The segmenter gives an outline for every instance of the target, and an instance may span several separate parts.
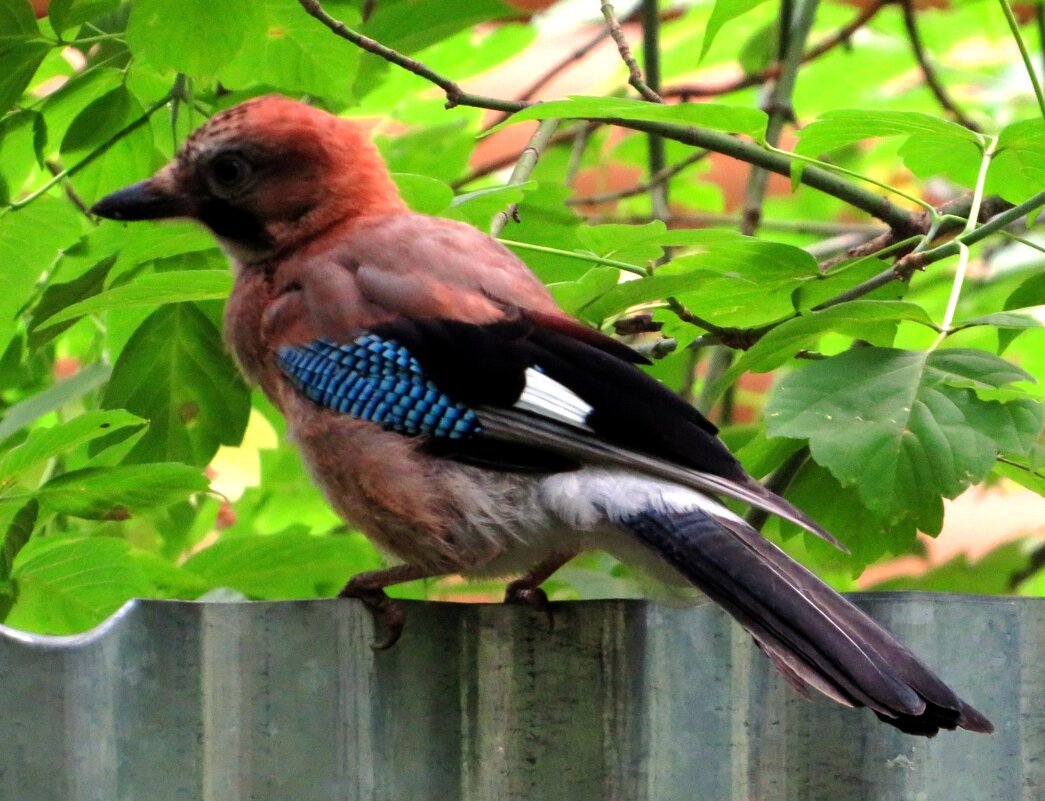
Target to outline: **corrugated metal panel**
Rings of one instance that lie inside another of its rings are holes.
[[[491,605],[410,604],[405,637],[392,651],[374,654],[371,618],[355,604],[335,601],[239,604],[133,602],[95,632],[71,638],[40,638],[0,630],[0,800],[5,801],[455,801],[741,801],[821,801],[974,799],[1039,801],[1045,797],[1045,601],[936,595],[884,594],[860,598],[860,604],[914,648],[999,727],[993,737],[944,732],[933,741],[909,737],[877,722],[870,713],[805,702],[787,689],[739,628],[712,606],[678,609],[637,602],[593,602],[558,605],[554,633],[529,609]]]

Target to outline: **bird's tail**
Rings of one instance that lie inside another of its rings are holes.
[[[983,715],[962,700],[886,630],[740,520],[714,516],[700,509],[682,512],[643,512],[625,522],[631,531],[740,622],[793,686],[807,696],[812,688],[845,705],[870,707],[880,719],[910,734],[933,736],[942,728],[989,733],[994,727]]]

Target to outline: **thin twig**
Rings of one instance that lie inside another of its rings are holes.
[[[861,244],[851,248],[841,255],[821,263],[821,271],[826,271],[840,263],[877,254],[895,244],[901,239],[894,230],[883,232]],[[969,215],[972,201],[972,193],[940,205],[936,210],[936,214],[941,221],[936,234],[940,237],[961,229]],[[984,221],[1013,206],[998,196],[991,196],[983,199],[980,212],[980,222]],[[921,236],[928,234],[932,224],[931,216],[923,213],[919,218],[917,233]]]
[[[914,0],[901,0],[905,28],[915,57],[923,74],[926,83],[941,106],[960,124],[976,132],[980,130],[979,126],[965,114],[949,94],[936,72],[929,58],[919,33],[914,5]]]
[[[640,69],[632,54],[628,43],[620,24],[615,15],[613,6],[609,3],[602,3],[601,10],[610,34],[617,46],[618,51],[629,72],[629,83],[642,97],[651,102],[662,103],[663,99],[644,80]]]
[[[565,202],[569,205],[590,205],[613,202],[646,193],[652,188],[676,176],[687,168],[703,160],[709,155],[709,151],[703,150],[691,155],[677,164],[666,167],[652,176],[649,181],[621,190],[610,191],[584,196],[573,196]],[[676,219],[670,214],[667,219]]]
[[[549,119],[541,122],[521,154],[506,185],[516,185],[524,183],[528,180],[541,155],[559,124],[559,119]],[[511,203],[506,210],[498,211],[491,222],[489,234],[494,237],[498,237],[510,218],[518,220],[518,207],[517,203]]]
[[[733,81],[715,85],[711,84],[698,85],[688,84],[665,88],[661,94],[665,97],[679,97],[683,99],[709,97],[713,97],[758,85],[779,75],[781,64],[776,63],[757,73],[743,76]],[[855,33],[873,19],[889,0],[880,0],[865,7],[848,23],[835,33],[813,47],[802,56],[802,63],[807,63],[824,55],[839,46],[848,42]]]
[[[474,106],[496,110],[514,112],[532,104],[524,101],[516,101],[477,95],[465,92],[457,83],[437,73],[418,61],[380,43],[350,28],[340,21],[327,14],[319,0],[299,0],[299,3],[308,14],[318,20],[335,34],[362,49],[402,68],[434,84],[443,90],[446,96],[446,105],[448,109],[459,105]]]

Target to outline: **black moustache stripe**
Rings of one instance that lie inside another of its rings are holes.
[[[255,215],[226,201],[218,199],[209,199],[200,208],[199,219],[218,236],[245,246],[253,250],[262,250],[271,249],[274,244],[261,222]]]

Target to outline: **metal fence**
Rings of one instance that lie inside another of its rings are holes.
[[[97,630],[77,637],[46,638],[0,629],[0,801],[803,801],[906,800],[1040,801],[1045,798],[1045,600],[896,593],[858,596],[858,603],[906,642],[997,725],[993,736],[943,732],[932,741],[903,735],[866,712],[807,702],[788,689],[742,631],[711,605],[680,609],[645,602],[611,601],[558,604],[554,633],[529,609],[495,605],[409,604],[405,637],[389,652],[374,653],[371,617],[352,601],[231,604],[135,601]]]

